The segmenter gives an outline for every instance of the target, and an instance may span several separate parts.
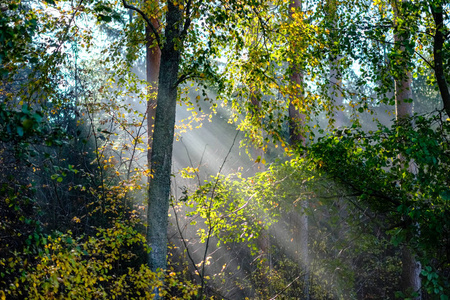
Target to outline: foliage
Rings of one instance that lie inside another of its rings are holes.
[[[17,273],[22,275],[15,278],[9,278],[10,284],[9,288],[2,291],[4,296],[31,299],[112,299],[116,298],[137,299],[148,299],[152,297],[155,288],[163,285],[159,275],[155,274],[145,265],[130,264],[137,256],[132,250],[135,245],[145,245],[145,240],[131,225],[117,222],[114,227],[98,231],[96,235],[84,238],[73,238],[71,233],[56,233],[52,236],[43,236],[39,239],[44,246],[37,256],[23,260],[18,256],[0,263],[7,267],[7,275]],[[191,299],[196,293],[196,286],[180,283],[175,273],[170,273],[168,277],[167,286],[178,291],[179,295],[172,295],[172,299]],[[171,291],[163,290],[163,295],[168,295]]]
[[[368,210],[359,210],[366,205],[357,202],[352,190],[338,184],[329,176],[318,171],[305,159],[294,159],[271,165],[268,170],[246,179],[236,175],[213,177],[191,192],[185,190],[180,202],[174,208],[181,237],[189,242],[189,246],[182,246],[188,253],[187,259],[191,260],[191,270],[206,282],[206,287],[226,297],[232,295],[254,299],[267,299],[279,293],[286,297],[303,297],[304,271],[297,244],[298,234],[298,214],[306,213],[309,217],[309,228],[312,281],[311,294],[316,299],[333,299],[337,298],[356,299],[367,297],[394,299],[400,271],[400,264],[397,258],[398,248],[390,244],[387,236],[380,231],[380,226],[373,218]],[[190,233],[188,226],[196,230],[197,238]],[[303,201],[308,201],[309,205],[305,210],[302,206]],[[191,253],[202,252],[200,258]],[[181,205],[185,206],[186,212],[184,217]]]
[[[334,178],[348,186],[358,194],[358,202],[367,204],[380,214],[385,216],[385,230],[389,230],[394,246],[405,242],[416,250],[419,258],[423,265],[432,267],[439,275],[440,282],[435,292],[431,287],[428,291],[439,295],[448,291],[442,290],[449,286],[445,275],[449,259],[445,252],[448,242],[448,199],[449,184],[446,170],[449,164],[447,152],[448,146],[449,123],[438,114],[429,116],[415,116],[414,127],[399,123],[389,128],[380,124],[376,132],[365,132],[358,128],[343,130],[336,135],[322,138],[311,150],[311,157],[318,168],[327,172]],[[424,286],[430,286],[429,281],[435,276],[426,276]]]

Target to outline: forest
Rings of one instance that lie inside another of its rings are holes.
[[[289,299],[322,300],[372,299],[449,300],[450,291],[450,1],[446,0],[13,0],[0,0],[0,299]]]

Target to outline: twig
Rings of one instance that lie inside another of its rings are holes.
[[[298,276],[292,281],[282,290],[273,297],[269,299],[271,300],[274,300],[275,299],[282,294],[296,281],[300,278],[302,274]]]
[[[239,131],[238,130],[234,138],[231,146],[228,151],[228,152],[225,157],[222,164],[219,169],[218,175],[213,187],[211,195],[211,199],[208,210],[210,213],[212,206],[213,200],[215,193],[219,180],[219,175],[220,175],[225,164],[233,148],[239,133]],[[202,284],[200,293],[200,297],[202,297],[204,292],[205,284],[204,279],[203,281],[205,270],[207,253],[208,253],[209,244],[213,227],[212,223],[209,219],[208,237],[207,235],[205,250],[203,258],[202,273]]]

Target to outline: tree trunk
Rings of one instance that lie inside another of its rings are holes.
[[[415,292],[418,293],[418,296],[411,299],[417,299],[415,300],[421,299],[421,291],[420,293],[421,285],[421,280],[420,275],[421,271],[421,267],[420,263],[416,261],[415,256],[411,250],[405,244],[402,249],[402,279],[401,277],[402,290],[404,294],[408,296]]]
[[[412,77],[410,71],[406,71],[401,77],[395,80],[395,101],[396,119],[400,121],[405,118],[408,118],[412,116],[413,107],[412,102],[412,94],[411,87]]]
[[[301,130],[302,125],[305,123],[305,116],[299,112],[293,101],[295,97],[301,98],[299,100],[300,102],[303,98],[301,94],[294,96],[292,96],[289,103],[289,130],[290,142],[292,146],[305,145],[305,138]],[[303,82],[302,74],[298,71],[295,66],[291,67],[292,71],[291,77],[291,81],[293,85],[301,86]]]
[[[169,0],[166,18],[165,37],[165,43],[161,51],[161,60],[158,89],[156,113],[153,136],[153,145],[151,163],[151,177],[149,188],[149,199],[147,220],[148,222],[147,241],[151,249],[148,258],[148,263],[152,270],[162,270],[166,269],[167,263],[167,238],[168,214],[171,179],[172,156],[177,94],[177,83],[179,70],[180,56],[179,35],[180,31],[178,27],[182,18],[181,10]]]
[[[412,92],[411,88],[412,78],[409,65],[411,59],[410,55],[406,52],[406,43],[409,43],[409,29],[404,27],[407,22],[396,22],[400,18],[404,19],[405,17],[401,1],[400,3],[393,1],[394,19],[394,52],[398,49],[401,54],[394,62],[396,65],[394,70],[395,88],[395,100],[396,118],[399,122],[412,116],[413,105],[412,102]],[[412,298],[416,300],[421,300],[421,278],[420,280],[421,267],[420,263],[416,261],[415,255],[407,245],[404,245],[402,251],[402,279],[401,277],[402,291],[409,296],[413,292],[417,292],[419,296]],[[402,122],[403,126],[410,126],[413,124]],[[411,167],[409,172],[416,172]]]
[[[404,18],[404,13],[401,7],[403,3],[393,0],[394,20],[394,51],[397,50],[402,54],[397,56],[397,59],[392,62],[395,64],[394,70],[395,88],[395,102],[396,116],[397,120],[410,117],[412,116],[412,95],[411,86],[412,78],[409,65],[411,59],[410,55],[406,52],[406,43],[409,43],[409,37],[408,28],[404,28],[404,23],[397,22],[400,18]]]

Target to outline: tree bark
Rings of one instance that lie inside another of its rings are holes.
[[[168,0],[168,9],[166,17],[165,38],[165,42],[161,52],[161,59],[156,112],[153,136],[153,145],[151,161],[151,178],[149,186],[149,199],[147,221],[148,221],[147,242],[151,249],[148,258],[148,264],[152,270],[164,270],[167,266],[167,240],[168,214],[171,178],[172,156],[174,133],[177,93],[177,83],[179,70],[180,56],[180,31],[178,27],[181,22],[182,16],[180,9]]]
[[[416,260],[415,256],[411,250],[405,244],[402,249],[402,279],[401,277],[402,290],[405,295],[409,296],[410,294],[415,292],[418,293],[418,296],[412,299],[421,299],[421,295],[420,291],[421,285],[421,280],[420,275],[421,271],[421,267],[420,263]]]
[[[394,19],[394,50],[398,49],[401,54],[397,56],[397,59],[393,62],[395,65],[394,73],[395,87],[395,102],[396,116],[397,120],[410,117],[412,116],[412,95],[411,86],[412,78],[409,64],[411,59],[410,55],[406,52],[406,44],[409,43],[409,35],[408,28],[404,28],[404,21],[398,22],[399,18],[405,18],[404,13],[401,7],[403,5],[395,0],[393,1]]]
[[[296,106],[294,100],[302,101],[303,96],[299,93],[298,95],[292,96],[289,102],[289,130],[290,142],[292,146],[305,145],[305,138],[301,130],[302,125],[304,125],[305,121],[305,116],[302,114],[300,112]],[[291,83],[296,86],[301,86],[303,82],[303,78],[302,74],[298,71],[296,66],[292,66]],[[298,97],[300,99],[294,99]]]

